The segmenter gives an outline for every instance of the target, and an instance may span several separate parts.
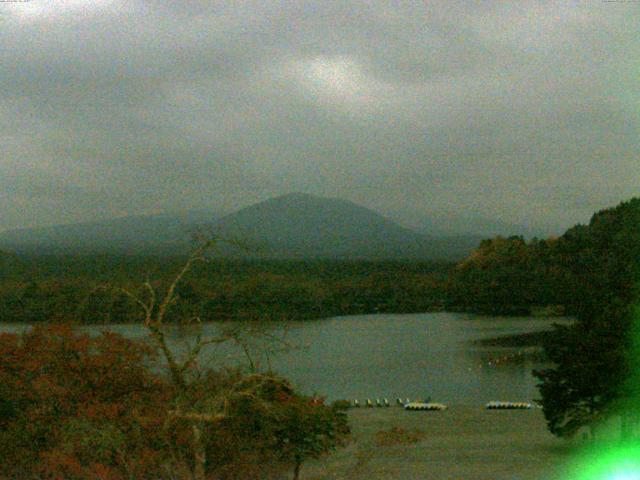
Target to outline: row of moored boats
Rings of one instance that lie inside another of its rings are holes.
[[[395,404],[402,407],[406,410],[416,410],[437,411],[446,410],[448,407],[444,404],[436,402],[431,402],[430,399],[423,401],[411,401],[408,397],[405,401],[398,397]],[[522,402],[500,401],[491,401],[484,405],[486,409],[508,409],[512,410],[517,409],[532,409],[532,403]],[[368,408],[379,407],[388,407],[391,405],[386,397],[382,399],[376,399],[375,402],[367,398],[363,405]],[[360,402],[356,399],[349,402],[352,407],[357,408],[361,407]]]

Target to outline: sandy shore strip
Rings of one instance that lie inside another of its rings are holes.
[[[349,416],[354,436],[350,445],[321,460],[307,463],[303,466],[301,479],[308,480],[349,479],[359,480],[397,479],[406,480],[420,479],[447,480],[452,479],[491,480],[565,480],[565,464],[580,445],[580,440],[568,441],[557,439],[547,431],[541,410],[485,410],[482,405],[474,406],[450,406],[448,410],[440,412],[409,412],[399,407],[350,409]]]

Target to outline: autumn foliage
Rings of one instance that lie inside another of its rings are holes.
[[[0,334],[0,479],[99,479],[108,480],[141,479],[193,479],[193,423],[201,424],[206,452],[206,478],[227,479],[274,478],[293,468],[298,470],[303,461],[329,451],[341,444],[348,432],[345,414],[315,399],[298,395],[285,380],[270,374],[244,374],[239,371],[208,371],[191,380],[185,389],[178,391],[163,375],[154,351],[147,343],[127,339],[117,334],[107,332],[94,336],[78,333],[69,325],[41,325],[23,334]]]
[[[37,326],[24,335],[0,334],[0,446],[3,456],[0,470],[6,478],[37,478],[66,479],[100,478],[105,479],[138,478],[153,476],[161,463],[163,444],[161,432],[170,392],[163,380],[150,373],[147,364],[153,357],[153,352],[144,344],[132,342],[110,332],[96,337],[76,333],[67,325]]]

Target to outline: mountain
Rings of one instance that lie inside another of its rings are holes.
[[[206,225],[210,231],[226,239],[236,239],[249,247],[243,250],[222,242],[220,253],[230,256],[269,258],[400,259],[461,259],[478,245],[481,238],[477,236],[434,237],[411,230],[369,209],[346,200],[294,193],[266,200],[222,217],[210,211],[195,211],[173,214],[122,217],[106,221],[28,229],[13,230],[0,233],[0,249],[23,253],[90,253],[171,254],[187,252],[191,244],[189,234],[197,225]]]
[[[195,210],[172,214],[145,215],[121,217],[102,221],[24,229],[17,229],[0,232],[0,249],[24,253],[125,253],[132,254],[143,253],[158,254],[171,253],[189,248],[191,231],[201,225],[212,225],[222,216],[211,211]]]
[[[215,227],[219,235],[248,241],[257,256],[288,258],[371,258],[386,259],[411,258],[450,259],[465,256],[481,240],[477,237],[433,238],[403,227],[373,211],[349,201],[335,198],[328,198],[299,193],[292,193],[267,200],[242,209],[221,219]]]

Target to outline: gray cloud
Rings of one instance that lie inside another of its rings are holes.
[[[269,1],[237,2],[209,1],[33,0],[26,4],[0,4],[0,189],[0,228],[74,221],[120,214],[188,208],[233,209],[277,194],[298,191],[348,198],[387,213],[482,215],[532,225],[567,225],[587,220],[592,211],[638,193],[640,182],[640,96],[637,86],[640,46],[637,30],[640,4],[600,2],[419,2]]]

